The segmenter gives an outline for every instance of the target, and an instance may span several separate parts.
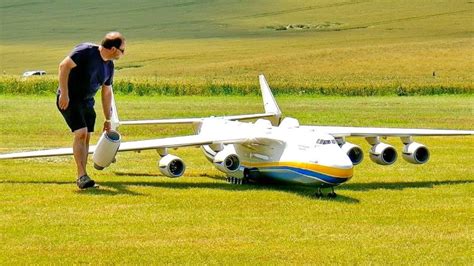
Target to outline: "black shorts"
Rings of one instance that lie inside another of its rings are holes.
[[[87,127],[88,132],[94,132],[94,127],[96,118],[96,114],[94,108],[88,104],[84,102],[74,102],[70,101],[68,106],[66,110],[61,110],[58,105],[59,95],[56,100],[56,105],[58,109],[61,113],[68,125],[72,132],[82,128]]]

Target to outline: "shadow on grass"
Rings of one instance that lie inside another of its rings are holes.
[[[140,186],[175,189],[216,189],[228,191],[273,191],[285,192],[286,193],[295,194],[306,198],[318,200],[323,200],[346,203],[359,203],[359,200],[344,196],[339,194],[337,198],[321,198],[321,199],[314,197],[316,189],[312,187],[299,186],[282,184],[264,184],[256,183],[237,185],[227,183],[223,177],[219,176],[207,176],[205,177],[223,181],[222,183],[217,183],[201,182],[197,183],[191,182],[170,182],[165,180],[148,182],[134,181],[101,182],[100,184],[105,187],[109,187],[113,188],[117,186]]]
[[[95,191],[93,190],[79,191],[82,193],[98,194],[107,195],[107,194],[114,195],[123,193],[126,194],[131,194],[127,187],[132,186],[138,186],[162,188],[187,190],[188,189],[214,189],[223,190],[231,192],[242,191],[277,191],[291,194],[295,194],[302,197],[317,200],[331,201],[345,203],[359,203],[359,200],[342,195],[340,195],[336,198],[316,198],[314,195],[316,190],[314,188],[301,186],[269,184],[253,184],[235,185],[227,183],[217,183],[201,182],[197,183],[189,182],[175,182],[161,181],[157,182],[123,181],[108,181],[106,182],[100,182],[101,189]],[[103,191],[103,187],[108,189]],[[226,179],[218,178],[223,181]],[[135,193],[138,195],[143,195],[139,193]]]
[[[315,197],[316,189],[312,187],[283,184],[273,183],[255,183],[240,185],[235,185],[227,183],[222,175],[211,175],[207,174],[201,174],[198,176],[212,179],[224,182],[222,183],[210,183],[174,182],[165,181],[155,182],[108,182],[100,182],[104,186],[113,187],[126,184],[130,186],[143,186],[176,189],[193,189],[197,188],[210,189],[217,189],[231,191],[265,190],[278,191],[295,194],[302,197],[317,200],[321,200],[338,202],[354,204],[359,202],[360,200],[341,195],[335,198],[326,198],[328,197],[319,198]],[[137,176],[149,177],[164,176],[146,173],[142,174],[138,173],[114,172],[116,175],[120,176],[139,177]]]
[[[75,182],[67,181],[16,181],[0,180],[0,184],[28,184],[51,185],[65,185],[74,187],[76,189],[76,193],[80,194],[99,195],[132,195],[139,196],[144,194],[129,190],[127,187],[127,184],[122,184],[119,182],[117,183],[111,182],[114,185],[104,185],[112,189],[103,189],[103,183],[106,184],[110,182],[101,182],[97,188],[92,188],[81,190],[77,188]]]
[[[92,195],[101,195],[110,196],[121,195],[142,196],[146,196],[146,194],[140,193],[129,189],[127,183],[117,182],[99,182],[98,186],[97,188],[93,188],[81,190],[78,189],[76,192],[79,194]]]
[[[339,192],[337,197],[332,199],[327,197],[319,198],[314,197],[316,190],[314,187],[270,183],[255,183],[244,185],[234,185],[226,183],[224,177],[219,175],[200,174],[199,177],[204,177],[220,181],[224,181],[225,183],[201,183],[177,182],[127,182],[126,184],[130,185],[162,187],[176,189],[186,189],[199,188],[218,189],[232,191],[261,190],[283,191],[284,192],[296,194],[303,197],[320,200],[331,201],[355,204],[361,202],[357,199],[342,195]],[[368,191],[381,189],[392,190],[400,190],[414,188],[431,188],[442,185],[456,185],[461,184],[474,183],[474,180],[444,180],[440,181],[425,181],[403,182],[387,182],[365,183],[348,183],[335,188],[336,192],[339,191]],[[122,176],[159,176],[161,175],[117,172],[115,174]]]
[[[137,177],[163,177],[163,175],[156,173],[158,174],[142,173],[136,173],[118,172],[114,172],[115,175],[120,176]]]
[[[446,185],[450,185],[467,184],[474,183],[474,180],[458,180],[454,181],[426,181],[404,182],[386,182],[364,183],[350,183],[345,184],[338,188],[340,190],[363,191],[377,190],[381,189],[392,190],[400,190],[412,188],[432,188],[435,186]]]
[[[262,184],[256,183],[241,185],[234,185],[226,182],[224,177],[217,175],[209,175],[205,174],[200,176],[221,181],[221,183],[199,182],[199,183],[175,181],[171,182],[166,179],[147,181],[107,181],[99,182],[100,188],[95,189],[77,190],[76,193],[87,195],[108,195],[112,196],[117,195],[147,196],[145,194],[131,190],[130,187],[138,186],[175,189],[216,189],[228,191],[248,191],[252,190],[273,191],[279,191],[297,195],[306,198],[317,200],[336,202],[351,204],[358,204],[360,200],[339,194],[336,198],[330,198],[324,197],[320,199],[314,196],[316,189],[312,187],[292,185],[266,183]],[[401,190],[409,188],[430,188],[441,185],[453,185],[474,183],[474,180],[459,180],[455,181],[431,181],[409,182],[384,182],[370,183],[349,183],[336,188],[336,191],[366,191],[382,189],[391,190]],[[15,184],[43,184],[72,185],[73,182],[59,181],[0,181],[0,184],[4,183]],[[130,176],[134,177],[145,176],[156,176],[150,174],[128,173],[114,173],[120,176]]]

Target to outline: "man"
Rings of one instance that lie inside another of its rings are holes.
[[[73,153],[77,169],[77,186],[81,189],[83,189],[95,186],[95,181],[88,176],[86,168],[89,147],[90,135],[94,130],[96,115],[94,108],[94,96],[101,86],[101,96],[105,121],[102,129],[108,132],[111,128],[111,113],[112,87],[114,72],[114,65],[113,60],[116,60],[123,56],[125,51],[125,39],[121,33],[117,32],[111,32],[106,34],[100,46],[89,43],[83,43],[76,46],[70,54],[59,65],[59,88],[57,94],[57,106],[74,135],[73,146]]]

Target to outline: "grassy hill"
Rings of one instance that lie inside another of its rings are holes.
[[[1,41],[12,44],[17,43],[87,40],[95,40],[103,36],[104,32],[112,30],[121,30],[132,40],[152,40],[157,41],[183,39],[222,38],[226,39],[282,37],[299,36],[326,38],[329,36],[313,33],[320,32],[363,30],[350,33],[342,33],[347,40],[356,39],[354,35],[358,35],[367,41],[367,35],[384,39],[398,39],[409,37],[418,37],[422,39],[428,37],[463,36],[472,33],[471,17],[473,10],[471,1],[448,1],[444,2],[414,1],[397,3],[396,1],[331,1],[327,0],[311,1],[267,0],[249,1],[223,0],[179,1],[128,1],[124,0],[112,1],[14,1],[4,0],[0,7],[2,27]],[[294,25],[294,27],[283,31],[283,26]]]
[[[367,87],[378,88],[403,86],[428,88],[441,87],[472,88],[474,61],[472,18],[474,14],[472,1],[449,1],[443,2],[421,1],[400,2],[396,1],[153,1],[139,1],[33,1],[3,1],[0,5],[0,74],[17,75],[28,69],[44,69],[55,76],[58,62],[78,43],[86,41],[99,42],[105,32],[117,29],[127,36],[127,56],[116,63],[118,79],[150,79],[172,84],[255,84],[257,74],[264,72],[275,87],[313,88],[326,87],[342,89],[354,87]]]

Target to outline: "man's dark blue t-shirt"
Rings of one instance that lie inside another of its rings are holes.
[[[84,102],[91,106],[94,106],[94,97],[101,85],[113,85],[114,65],[112,60],[108,61],[103,61],[99,51],[99,46],[91,43],[82,43],[75,47],[69,56],[77,66],[72,69],[69,75],[68,84],[69,97],[71,102]]]

